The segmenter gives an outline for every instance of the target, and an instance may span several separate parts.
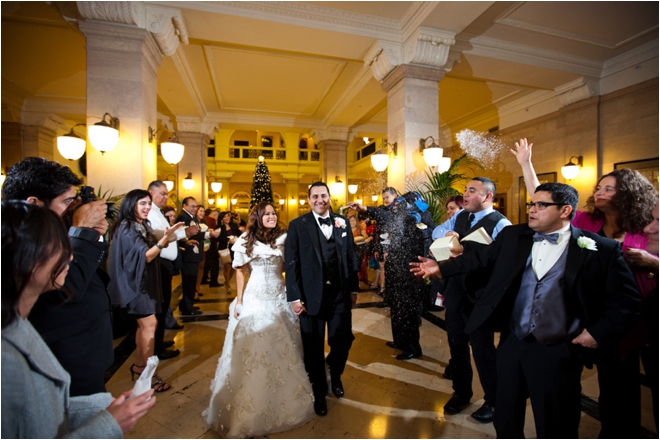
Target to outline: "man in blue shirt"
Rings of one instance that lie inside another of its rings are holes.
[[[465,326],[475,300],[475,291],[485,286],[490,274],[485,272],[475,272],[468,275],[454,277],[449,280],[444,293],[445,317],[451,357],[450,375],[445,372],[445,377],[453,379],[454,396],[443,406],[446,414],[457,414],[468,406],[472,395],[472,378],[473,374],[470,359],[470,344],[475,359],[475,363],[484,392],[484,405],[471,416],[481,422],[487,423],[492,422],[494,415],[496,388],[496,356],[493,332],[477,330],[468,335],[465,331]],[[500,231],[511,223],[506,217],[493,209],[492,202],[497,189],[493,181],[484,177],[476,177],[468,183],[464,195],[464,208],[453,217],[434,229],[432,236],[433,240],[446,236],[455,235],[459,240],[482,226],[493,240]],[[484,245],[471,242],[463,242],[465,248],[476,248]]]

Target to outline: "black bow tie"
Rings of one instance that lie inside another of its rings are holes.
[[[543,234],[539,233],[535,233],[533,236],[533,241],[535,242],[539,242],[545,240],[551,243],[552,244],[557,244],[559,235],[559,233]]]
[[[325,218],[323,218],[319,217],[318,220],[320,225],[324,225],[324,224],[328,226],[332,226],[332,222],[330,217],[329,216]]]

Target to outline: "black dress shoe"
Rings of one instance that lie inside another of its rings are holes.
[[[408,360],[414,358],[418,358],[422,356],[422,352],[416,353],[403,352],[396,356],[397,361],[398,360]]]
[[[175,350],[170,350],[164,349],[166,350],[163,350],[159,353],[157,355],[160,360],[164,360],[173,358],[179,355],[180,353],[179,349]]]
[[[444,406],[444,412],[451,415],[458,414],[469,405],[469,399],[463,399],[454,394],[450,399]]]
[[[173,340],[169,340],[167,341],[163,341],[161,345],[164,349],[171,347],[175,344]]]
[[[316,414],[320,416],[324,416],[327,415],[328,409],[327,411],[327,406],[326,402],[325,397],[316,397],[314,403],[314,410]]]
[[[495,410],[494,406],[487,403],[484,403],[481,408],[471,414],[471,417],[482,423],[489,423],[493,422],[494,416],[494,410]]]
[[[197,310],[183,311],[182,309],[181,314],[184,315],[196,316],[204,314],[203,313],[203,312]]]
[[[210,282],[209,287],[221,287],[225,285],[222,283],[211,283]]]
[[[184,328],[185,327],[177,322],[175,325],[170,326],[166,326],[166,329],[173,330],[180,330]]]
[[[343,396],[344,396],[344,392],[343,385],[340,379],[336,378],[337,379],[331,379],[331,389],[334,395],[339,398]]]
[[[400,348],[392,341],[388,341],[384,344],[387,346],[391,348],[398,349]]]

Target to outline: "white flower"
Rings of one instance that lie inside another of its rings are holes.
[[[596,243],[593,239],[583,236],[582,236],[577,239],[577,242],[579,247],[593,251],[597,251]]]
[[[336,228],[340,228],[345,229],[346,227],[346,223],[344,219],[336,216],[334,224]]]

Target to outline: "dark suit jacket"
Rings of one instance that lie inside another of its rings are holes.
[[[198,245],[194,246],[186,245],[185,239],[178,242],[181,249],[184,249],[183,254],[183,263],[198,263],[203,261],[204,257],[203,247],[204,245],[204,237],[205,233],[200,231],[198,234],[188,237],[189,239],[198,241]],[[175,222],[184,222],[186,227],[190,226],[193,220],[195,224],[199,224],[188,212],[181,212]],[[198,252],[193,251],[196,246],[198,251]]]
[[[322,255],[319,239],[325,239],[312,212],[290,221],[286,243],[286,274],[287,296],[288,302],[302,300],[309,315],[314,316],[319,313],[323,292],[323,278]],[[359,291],[358,272],[358,265],[354,247],[352,232],[347,218],[330,213],[333,224],[333,230],[340,266],[341,290],[344,295]],[[344,219],[345,228],[334,227],[336,218]]]
[[[631,273],[622,257],[621,245],[617,242],[571,226],[571,236],[564,275],[569,312],[577,314],[588,331],[601,347],[618,339],[630,326],[639,306],[640,297]],[[479,268],[493,267],[492,274],[485,289],[480,292],[466,327],[467,333],[479,328],[498,331],[508,330],[512,308],[520,287],[522,275],[533,244],[532,238],[534,231],[524,224],[504,228],[498,235],[494,243],[479,251],[466,253],[440,266],[443,277],[470,272]],[[596,241],[597,251],[580,248],[576,242],[581,235]]]

